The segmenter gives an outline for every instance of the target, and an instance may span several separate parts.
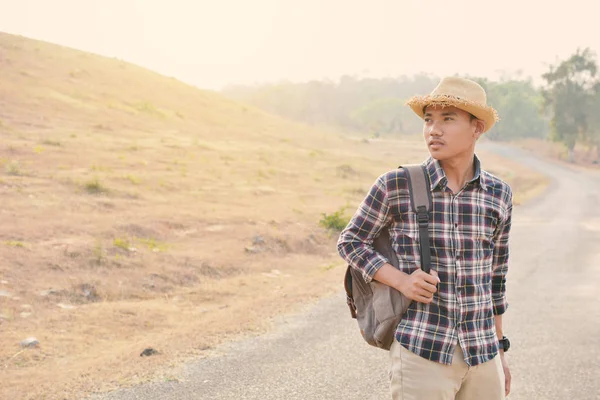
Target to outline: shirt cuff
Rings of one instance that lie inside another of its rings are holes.
[[[504,314],[508,307],[508,303],[505,295],[502,295],[497,297],[493,297],[493,314],[496,315],[500,315]]]
[[[390,262],[386,258],[375,252],[371,256],[367,258],[363,271],[363,277],[366,283],[370,283],[373,279],[373,277],[380,268],[385,264]]]

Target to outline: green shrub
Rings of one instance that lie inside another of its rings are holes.
[[[129,175],[124,176],[123,178],[127,180],[133,184],[134,185],[139,185],[141,182],[140,178],[137,177],[137,176],[129,174]]]
[[[7,245],[12,247],[23,248],[25,247],[25,244],[23,242],[19,241],[5,241],[4,243]]]
[[[114,246],[123,250],[129,250],[131,246],[130,245],[129,241],[127,239],[119,238],[114,238],[113,240],[113,244]]]
[[[97,177],[95,177],[89,181],[84,184],[84,188],[88,193],[93,194],[98,194],[108,192],[108,189],[101,183]]]
[[[5,170],[8,175],[18,176],[22,176],[22,171],[20,165],[18,161],[12,161],[5,165]]]
[[[336,211],[331,214],[322,213],[322,218],[319,222],[320,225],[329,230],[336,231],[340,231],[344,229],[347,225],[349,223],[350,217],[346,216],[345,213],[346,208],[343,207]]]
[[[150,250],[154,252],[163,252],[167,251],[169,246],[165,243],[155,240],[157,239],[151,238],[138,238],[138,241],[143,244]]]

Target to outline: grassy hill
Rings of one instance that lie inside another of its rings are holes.
[[[340,288],[343,266],[334,251],[335,237],[318,225],[323,213],[331,214],[345,206],[352,210],[378,175],[402,162],[419,162],[427,155],[419,142],[367,141],[290,122],[117,59],[112,59],[0,32],[0,216],[0,399],[76,399],[89,392],[133,383],[151,376],[176,380],[165,366],[187,357],[209,356],[218,342],[267,328],[269,317]],[[496,171],[510,179],[517,177],[522,187],[536,187],[539,177],[488,156]],[[41,343],[36,349],[21,349],[19,341],[34,335]],[[139,353],[150,346],[160,354],[141,358]]]

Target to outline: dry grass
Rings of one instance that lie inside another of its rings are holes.
[[[207,356],[218,342],[267,328],[270,317],[340,288],[343,266],[335,252],[335,237],[318,226],[322,214],[357,205],[376,176],[402,162],[419,162],[426,156],[420,142],[365,141],[291,123],[117,60],[111,60],[31,40],[0,34],[0,59],[3,64],[0,85],[0,193],[2,197],[0,235],[0,294],[0,327],[0,399],[51,399],[78,398],[91,391],[104,390],[162,376],[165,367],[187,358]],[[540,178],[517,166],[495,160],[494,167],[520,190],[523,180]],[[21,350],[18,342],[32,335],[41,341],[38,349]],[[161,354],[142,358],[139,353],[148,346],[157,349]]]

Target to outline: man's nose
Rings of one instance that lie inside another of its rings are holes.
[[[433,136],[440,136],[442,133],[441,127],[440,127],[439,123],[438,123],[434,121],[429,124],[429,131],[428,133]]]

